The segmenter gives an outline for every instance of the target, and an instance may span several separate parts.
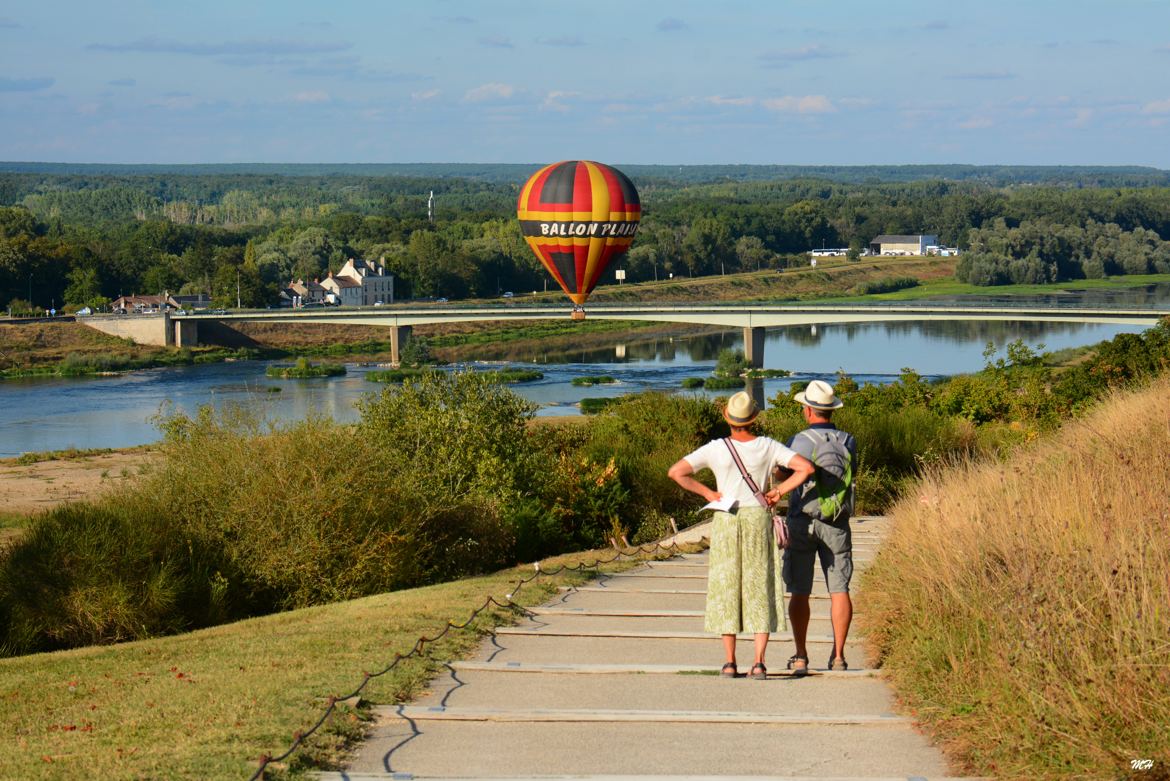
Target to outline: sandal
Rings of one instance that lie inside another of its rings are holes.
[[[765,665],[762,663],[755,663],[751,669],[749,677],[756,680],[765,680],[767,676],[767,671]]]
[[[724,677],[733,678],[737,677],[737,667],[735,662],[726,662],[721,669],[720,675]]]
[[[808,668],[809,662],[807,656],[798,655],[794,655],[788,659],[787,665],[787,669],[792,671],[793,677],[802,677],[808,674]],[[802,666],[796,667],[797,662],[802,663]]]
[[[831,671],[843,671],[848,670],[848,665],[843,657],[831,657],[828,663],[828,669]]]

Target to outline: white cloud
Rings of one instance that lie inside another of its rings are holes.
[[[117,44],[94,43],[86,47],[91,50],[117,52],[140,52],[185,54],[197,56],[304,55],[343,51],[352,48],[352,43],[335,41],[312,41],[269,39],[256,39],[233,41],[199,42],[187,42],[148,36],[134,41]]]
[[[964,129],[980,129],[990,127],[994,124],[993,120],[989,117],[983,116],[974,116],[958,123],[957,127]]]
[[[424,91],[414,92],[411,95],[411,99],[416,102],[425,102],[433,99],[439,96],[442,92],[438,89],[432,89]]]
[[[512,85],[496,82],[492,82],[480,86],[467,91],[464,96],[464,101],[474,103],[495,100],[502,100],[510,98],[515,94],[516,90]]]
[[[756,100],[754,97],[733,97],[716,95],[706,98],[707,102],[713,105],[722,106],[750,106],[755,104]]]
[[[812,114],[832,113],[836,110],[829,98],[823,95],[808,95],[804,96],[785,96],[761,100],[761,105],[770,110],[785,113]]]
[[[556,90],[548,92],[541,106],[541,110],[550,110],[563,113],[570,111],[570,106],[562,102],[563,99],[576,97],[581,94],[577,92]]]
[[[659,21],[656,26],[656,29],[661,32],[674,32],[688,29],[688,25],[683,21],[677,18],[672,17],[668,17]]]
[[[1072,124],[1073,127],[1084,127],[1090,122],[1094,115],[1093,109],[1089,108],[1078,108],[1075,112]]]
[[[1154,101],[1149,102],[1142,106],[1141,113],[1146,114],[1170,114],[1170,99]]]
[[[795,49],[766,52],[760,55],[759,59],[764,62],[765,66],[774,68],[785,67],[793,63],[821,59],[830,59],[842,57],[842,53],[830,50],[818,44],[811,44]]]
[[[322,90],[313,90],[311,91],[302,91],[293,95],[293,100],[298,103],[312,104],[329,102],[331,96],[326,92]]]
[[[515,46],[508,37],[500,35],[490,35],[481,37],[477,41],[480,45],[492,48],[502,48],[511,49]]]

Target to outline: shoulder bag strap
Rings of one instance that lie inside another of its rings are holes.
[[[730,452],[734,461],[746,483],[761,506],[767,509],[769,506],[766,499],[754,480],[747,470],[734,446],[729,438],[722,439]]]

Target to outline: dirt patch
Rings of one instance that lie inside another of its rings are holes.
[[[0,461],[0,507],[7,513],[30,515],[70,501],[92,498],[139,475],[156,455],[149,452],[133,451],[110,453],[65,460],[44,461],[28,465],[19,465],[13,460]]]

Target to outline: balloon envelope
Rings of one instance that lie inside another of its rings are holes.
[[[564,161],[544,167],[531,176],[522,189],[518,201],[518,216],[524,238],[536,256],[577,306],[583,305],[607,267],[627,252],[636,234],[641,213],[640,202],[636,189],[627,176],[610,166],[590,161]]]

